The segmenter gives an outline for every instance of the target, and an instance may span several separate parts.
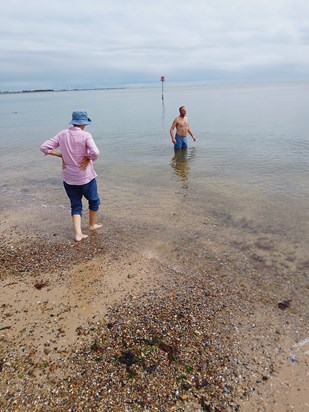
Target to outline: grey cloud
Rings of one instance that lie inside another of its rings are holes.
[[[67,2],[58,0],[46,3],[39,0],[12,0],[3,5],[0,17],[0,50],[2,57],[0,72],[0,90],[19,88],[24,84],[28,89],[44,83],[48,87],[65,87],[71,81],[75,87],[87,85],[94,87],[150,81],[164,72],[168,74],[170,81],[210,81],[214,79],[230,81],[249,78],[255,80],[273,78],[276,71],[287,79],[308,80],[309,66],[308,49],[309,31],[306,16],[309,12],[308,0],[250,0],[207,0],[176,1],[120,0],[112,2],[105,0],[96,0]]]

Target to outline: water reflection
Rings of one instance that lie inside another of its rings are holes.
[[[196,151],[195,147],[191,148],[175,150],[174,155],[171,161],[171,165],[174,170],[174,176],[181,182],[184,189],[188,189],[190,163],[195,156],[195,149]]]

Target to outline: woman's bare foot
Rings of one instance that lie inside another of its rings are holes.
[[[79,242],[84,239],[88,237],[88,235],[86,235],[82,234],[82,235],[75,236],[75,239],[73,239],[77,242]]]
[[[95,230],[100,228],[104,225],[100,224],[94,224],[90,226],[89,225],[89,230]]]

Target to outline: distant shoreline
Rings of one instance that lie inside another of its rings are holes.
[[[51,89],[37,89],[31,90],[11,91],[0,91],[0,94],[16,94],[35,93],[56,92],[61,92],[68,91],[66,92],[77,91],[89,91],[94,90],[92,91],[99,90],[121,90],[126,88],[124,87],[107,87],[103,88],[87,88],[61,89],[57,90]]]
[[[181,83],[173,82],[168,85],[169,89],[181,87],[204,87],[212,89],[216,88],[255,87],[277,87],[304,86],[304,85],[308,86],[309,82],[308,80],[300,80],[298,81],[293,81],[249,82],[235,82],[211,83],[205,82]],[[98,87],[59,89],[32,89],[12,91],[7,90],[5,91],[0,91],[0,95],[15,94],[38,93],[54,92],[58,92],[85,91],[112,90],[124,90],[128,89],[137,88],[141,89],[148,88],[158,87],[158,85],[154,83],[149,83],[145,84],[133,85],[132,84],[120,87]]]

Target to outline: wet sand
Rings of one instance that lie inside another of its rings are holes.
[[[6,411],[243,411],[306,411],[309,407],[307,388],[309,351],[308,310],[308,261],[296,264],[292,258],[278,257],[275,265],[269,241],[261,237],[253,250],[244,246],[245,239],[235,241],[231,251],[210,237],[206,239],[190,239],[192,245],[187,252],[180,241],[158,258],[158,252],[147,246],[147,228],[130,229],[107,217],[103,219],[104,227],[79,244],[73,243],[66,215],[55,223],[34,224],[30,211],[26,207],[23,213],[4,212],[1,228],[0,253],[1,268],[0,393],[0,409]]]

